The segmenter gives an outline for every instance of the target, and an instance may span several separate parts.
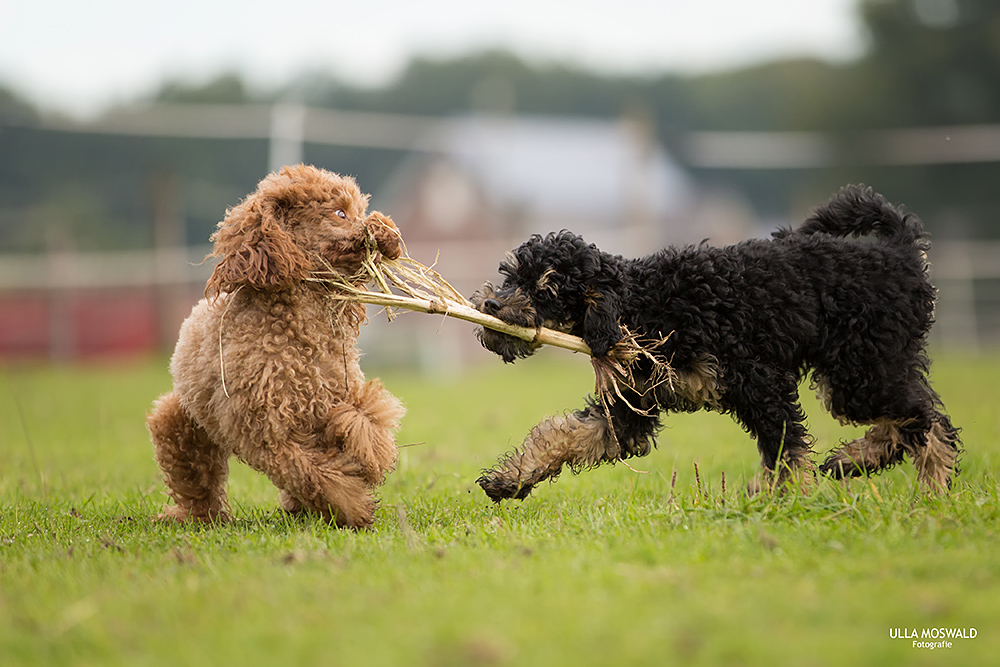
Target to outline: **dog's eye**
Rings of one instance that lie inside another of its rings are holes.
[[[341,209],[339,209],[335,211],[335,215],[343,219],[347,218],[346,212]]]

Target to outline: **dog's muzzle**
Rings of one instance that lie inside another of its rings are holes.
[[[528,327],[536,327],[536,314],[528,298],[519,290],[502,293],[496,292],[492,284],[488,282],[470,298],[471,303],[481,312],[511,324]],[[505,362],[512,363],[515,359],[529,356],[535,352],[540,345],[483,327],[476,330],[476,334],[483,346],[503,358]]]
[[[498,300],[494,298],[487,298],[482,303],[479,308],[480,311],[491,316],[496,316],[501,311],[503,304]]]

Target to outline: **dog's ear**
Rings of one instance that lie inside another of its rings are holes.
[[[583,332],[582,337],[596,357],[605,356],[616,343],[623,338],[619,322],[620,308],[620,297],[611,285],[598,285],[593,283],[588,286],[584,296],[586,307],[583,322]]]
[[[206,296],[217,296],[222,292],[231,292],[243,284],[257,289],[270,289],[305,278],[313,264],[285,227],[287,204],[274,198],[252,198],[229,210],[211,239],[215,243],[211,257],[222,257],[206,286]]]
[[[613,345],[623,338],[619,321],[621,313],[621,300],[620,287],[625,279],[619,273],[617,265],[613,262],[606,261],[606,257],[593,246],[588,246],[585,252],[577,252],[577,265],[580,269],[585,287],[583,297],[584,305],[583,330],[582,337],[595,356],[605,356]]]

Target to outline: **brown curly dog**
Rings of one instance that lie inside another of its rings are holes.
[[[157,400],[147,422],[170,499],[160,519],[211,521],[229,519],[226,485],[229,457],[234,455],[265,475],[280,489],[280,507],[290,512],[313,511],[342,527],[365,528],[373,524],[375,503],[372,491],[395,465],[397,452],[394,435],[405,408],[378,380],[364,381],[356,341],[365,316],[363,304],[333,307],[325,282],[308,279],[336,273],[354,276],[373,243],[384,257],[397,258],[401,250],[400,234],[391,219],[377,212],[366,214],[368,199],[352,179],[303,164],[267,176],[243,202],[229,210],[213,236],[213,256],[222,258],[207,284],[206,294],[183,324],[171,363],[174,389]]]

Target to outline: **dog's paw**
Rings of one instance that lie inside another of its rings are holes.
[[[479,485],[493,502],[498,503],[506,499],[515,499],[522,500],[530,494],[534,485],[524,484],[514,480],[507,479],[491,471],[487,471],[476,480]]]
[[[279,505],[282,510],[290,514],[299,514],[306,511],[305,507],[300,500],[286,490],[281,490],[279,494]]]
[[[364,223],[375,242],[378,251],[387,259],[396,259],[400,257],[403,249],[400,232],[390,217],[376,211],[369,214]]]

